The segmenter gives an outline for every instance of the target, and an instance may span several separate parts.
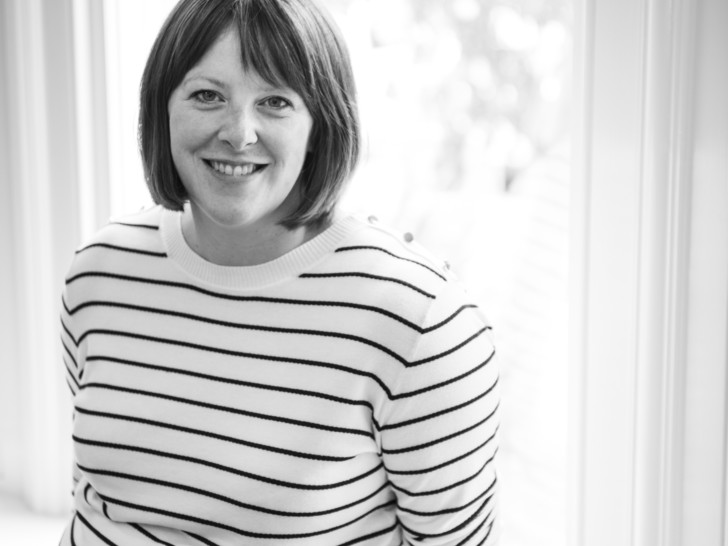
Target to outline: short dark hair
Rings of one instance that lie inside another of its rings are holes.
[[[154,201],[171,210],[181,210],[188,196],[173,162],[170,144],[168,104],[171,94],[217,39],[229,29],[237,30],[240,38],[243,68],[254,70],[271,84],[288,86],[301,96],[313,119],[309,153],[306,158],[298,182],[301,198],[298,208],[280,223],[290,228],[321,222],[329,218],[359,158],[361,137],[356,98],[356,90],[347,47],[338,29],[325,11],[312,0],[181,0],[170,14],[161,29],[152,48],[142,77],[140,94],[139,143],[147,184]]]

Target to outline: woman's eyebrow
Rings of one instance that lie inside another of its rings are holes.
[[[263,80],[259,82],[259,90],[265,93],[276,93],[293,94],[297,95],[296,91],[285,85],[280,85]],[[188,85],[194,81],[198,80],[202,80],[212,84],[223,89],[227,89],[230,86],[220,79],[209,76],[199,75],[192,75],[187,77],[183,80],[182,85]]]
[[[192,76],[184,79],[183,84],[187,84],[195,80],[204,80],[215,85],[219,87],[227,87],[225,83],[222,81],[212,77],[202,76]]]

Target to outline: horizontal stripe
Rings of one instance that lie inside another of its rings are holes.
[[[428,333],[436,330],[449,323],[461,313],[466,310],[471,309],[477,309],[479,306],[472,304],[467,304],[461,306],[454,312],[449,316],[440,322],[429,327],[421,329],[421,333]]]
[[[399,284],[417,292],[430,299],[435,299],[434,295],[408,282],[396,278],[361,272],[340,272],[336,273],[304,273],[300,275],[300,278],[349,278],[353,277],[358,278],[363,278]]]
[[[440,359],[453,353],[476,339],[485,332],[491,329],[489,326],[485,326],[461,342],[443,352],[412,362],[405,364],[409,367],[413,367],[418,366]]]
[[[420,361],[409,362],[391,350],[377,343],[361,337],[333,332],[327,332],[308,330],[298,330],[248,325],[238,325],[210,319],[203,322],[236,328],[283,333],[293,335],[308,335],[344,339],[368,345],[381,351],[399,362],[407,368],[417,366],[447,356],[482,334],[487,328],[483,329],[454,347],[440,354],[429,357]],[[303,362],[302,360],[257,353],[241,352],[235,351],[173,339],[144,335],[125,331],[102,329],[92,329],[84,332],[78,339],[79,344],[87,337],[93,334],[114,335],[187,347],[218,353],[265,360],[296,362]],[[154,311],[162,314],[176,316],[187,319],[197,319],[194,316],[180,313],[161,311]],[[140,310],[147,310],[138,306],[128,306],[120,304],[117,306]]]
[[[498,378],[486,391],[485,391],[477,396],[459,404],[455,405],[433,413],[399,422],[389,424],[381,426],[381,431],[391,430],[408,426],[439,417],[448,413],[451,413],[468,406],[482,399],[492,392],[498,384]]]
[[[495,354],[495,350],[492,350],[491,354],[485,360],[469,370],[461,374],[444,381],[425,387],[391,396],[392,401],[420,395],[452,384],[462,380],[478,371],[489,364]]]
[[[75,409],[78,413],[97,417],[138,423],[156,427],[168,429],[189,434],[207,437],[256,449],[280,454],[298,458],[335,462],[340,462],[350,460],[354,457],[341,457],[299,452],[248,441],[207,431],[154,420],[106,412],[99,412],[76,406]]]
[[[340,397],[318,391],[291,388],[278,385],[265,384],[241,380],[172,367],[150,364],[103,355],[94,355],[86,357],[86,362],[106,362],[166,373],[197,378],[214,382],[251,388],[310,397],[347,405],[361,406],[373,409],[372,404],[365,400],[357,400]]]
[[[351,546],[355,544],[363,542],[392,532],[396,530],[399,525],[399,523],[396,519],[394,524],[388,527],[368,534],[351,540],[341,544],[340,546]]]
[[[187,485],[154,478],[107,470],[97,469],[79,465],[80,469],[86,473],[140,482],[192,493],[210,498],[248,510],[284,517],[290,517],[305,518],[325,516],[346,510],[366,502],[374,497],[387,487],[387,483],[382,484],[376,490],[353,502],[335,508],[314,512],[290,512],[249,504],[218,493]]]
[[[482,514],[491,499],[487,498],[479,507],[469,518],[452,528],[439,533],[423,533],[419,531],[416,533],[421,539],[438,538],[453,534],[461,530],[466,527]],[[405,530],[411,533],[415,532],[403,525],[402,526]],[[488,518],[489,514],[485,514],[484,519]]]
[[[419,365],[419,363],[411,364],[394,351],[376,342],[360,336],[338,332],[330,331],[276,327],[231,322],[192,314],[145,306],[128,304],[110,301],[89,301],[79,305],[70,311],[71,315],[84,308],[98,306],[102,307],[117,308],[185,319],[234,329],[294,335],[300,335],[338,339],[342,339],[370,346],[388,355],[406,366]],[[438,357],[432,357],[431,360]]]
[[[392,475],[413,475],[430,473],[441,469],[456,463],[472,455],[487,446],[496,437],[497,429],[489,438],[474,448],[468,451],[435,466],[412,470],[395,470],[385,466],[385,470]]]
[[[99,494],[100,497],[110,503],[141,511],[160,514],[166,516],[222,529],[245,537],[267,539],[287,539],[306,538],[324,535],[342,529],[351,525],[377,511],[387,507],[393,505],[395,501],[389,501],[373,508],[352,520],[334,527],[312,532],[288,534],[259,533],[246,530],[222,523],[172,511],[133,503]]]
[[[357,482],[373,475],[383,467],[382,461],[370,470],[343,481],[326,484],[306,484],[289,482],[264,476],[194,457],[142,447],[111,443],[87,439],[73,435],[72,437],[75,442],[86,445],[124,451],[135,452],[200,465],[254,480],[287,488],[303,490],[328,490],[343,487]]]
[[[93,243],[76,251],[76,255],[93,248],[100,248],[137,254],[150,256],[163,258],[168,256],[165,252],[152,251],[141,249],[126,247],[105,243]]]
[[[321,430],[328,432],[357,435],[373,438],[374,434],[370,431],[332,426],[293,419],[285,417],[259,413],[231,407],[155,392],[101,383],[90,382],[81,386],[82,390],[94,388],[126,393],[171,401],[238,415],[296,426]]]
[[[102,278],[174,288],[190,291],[220,299],[232,301],[268,303],[286,305],[343,308],[347,308],[366,311],[383,315],[400,323],[417,332],[424,332],[422,328],[415,324],[392,312],[376,306],[343,301],[327,300],[312,300],[234,295],[213,291],[190,284],[165,280],[125,275],[99,271],[88,271],[67,277],[64,284],[69,285],[80,279],[89,278]]]
[[[124,337],[189,348],[207,352],[257,360],[295,364],[331,369],[363,377],[369,378],[375,382],[391,397],[391,391],[381,379],[372,373],[341,365],[327,362],[276,356],[228,350],[210,346],[175,340],[112,330],[89,330],[82,335],[79,343],[86,337],[90,335],[107,335]]]
[[[482,465],[480,469],[470,476],[459,481],[438,489],[432,490],[414,491],[405,489],[394,482],[391,482],[393,488],[411,497],[431,496],[439,494],[463,485],[476,479],[493,461],[498,450]],[[495,475],[492,481],[496,481]]]
[[[115,222],[110,222],[110,224],[131,227],[147,229],[152,230],[159,230],[159,225],[139,224],[117,221]]]
[[[108,335],[126,337],[159,343],[168,344],[237,357],[268,361],[303,365],[331,369],[371,379],[378,384],[390,400],[398,400],[422,394],[446,386],[463,379],[488,364],[492,358],[494,353],[476,367],[454,378],[420,389],[395,395],[385,383],[373,373],[333,363],[303,359],[299,359],[228,350],[215,347],[176,340],[112,330],[89,330],[82,335],[79,343],[86,337],[90,335]],[[384,430],[412,424],[411,422],[392,424],[380,429],[377,423],[378,430]],[[419,418],[417,420],[425,420],[439,416],[441,413]],[[459,408],[455,407],[449,410],[443,410],[443,414]],[[476,398],[468,403],[475,402]],[[487,395],[488,391],[481,396]]]
[[[465,510],[477,502],[483,497],[492,492],[496,484],[495,481],[488,486],[488,488],[466,504],[460,506],[433,511],[426,512],[422,511],[417,511],[398,506],[398,509],[403,512],[422,517],[431,517],[459,512]],[[487,503],[493,498],[492,494],[484,501]]]
[[[431,267],[418,261],[397,255],[383,248],[374,246],[358,245],[360,246],[351,246],[339,248],[334,252],[341,252],[361,250],[372,250],[384,253],[399,260],[406,261],[417,265],[431,272],[444,281],[447,279],[444,276]]]
[[[471,431],[481,426],[491,419],[497,412],[499,404],[497,404],[493,411],[485,417],[485,418],[470,426],[440,438],[420,444],[397,449],[388,449],[382,448],[382,454],[400,454],[425,449],[452,439]]]

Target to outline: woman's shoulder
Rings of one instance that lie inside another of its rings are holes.
[[[354,215],[353,220],[354,229],[349,230],[346,236],[340,240],[332,255],[320,265],[318,274],[328,275],[332,278],[357,279],[357,289],[364,289],[368,287],[386,297],[395,297],[399,299],[427,301],[436,297],[447,285],[455,280],[446,262],[433,254],[418,242],[414,234],[391,227],[372,216]]]
[[[87,240],[81,246],[79,250],[96,245],[106,245],[142,244],[158,238],[160,224],[163,208],[157,205],[134,213],[115,216],[111,217],[106,224],[97,231]]]
[[[366,258],[360,262],[396,270],[407,270],[424,271],[443,281],[451,276],[448,263],[435,255],[419,243],[414,232],[398,230],[382,222],[375,216],[354,215],[358,229],[353,229],[337,248],[336,253],[347,255],[359,255]]]
[[[442,340],[451,336],[460,339],[459,330],[472,332],[491,328],[488,321],[473,298],[445,261],[439,258],[416,240],[416,235],[390,227],[374,218],[363,217],[352,231],[339,244],[331,259],[326,261],[317,272],[327,282],[318,286],[329,294],[343,294],[359,303],[366,304],[389,311],[406,320],[420,334],[430,333],[429,337],[435,345],[450,342]],[[336,293],[336,285],[342,288]]]
[[[135,213],[111,217],[107,223],[81,244],[75,253],[69,274],[75,271],[97,268],[103,263],[127,260],[134,257],[145,256],[154,256],[163,257],[165,253],[159,233],[159,227],[163,209],[159,206],[154,206]]]

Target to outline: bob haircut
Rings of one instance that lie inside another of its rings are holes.
[[[237,30],[241,42],[242,64],[246,70],[252,69],[270,84],[288,87],[300,95],[313,119],[309,149],[296,186],[301,196],[299,207],[280,223],[288,228],[324,222],[329,219],[345,184],[357,164],[360,151],[360,128],[356,100],[356,90],[347,47],[337,28],[323,9],[312,0],[181,0],[167,18],[151,50],[141,81],[139,127],[139,145],[147,183],[154,202],[169,209],[181,211],[188,196],[173,162],[170,145],[168,102],[173,91],[220,36],[230,29]]]

